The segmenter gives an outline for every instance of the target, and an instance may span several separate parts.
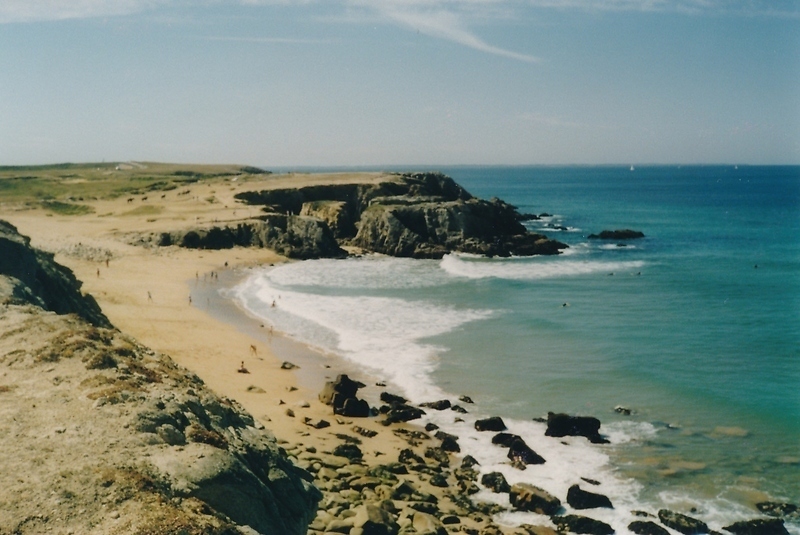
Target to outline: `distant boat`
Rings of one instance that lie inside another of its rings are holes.
[[[632,173],[635,169],[633,165],[632,166],[631,164],[630,170]]]

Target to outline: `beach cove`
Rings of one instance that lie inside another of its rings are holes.
[[[289,299],[300,299],[297,286],[308,287],[337,285],[308,279],[313,273],[267,250],[241,247],[219,250],[131,245],[131,233],[172,231],[202,220],[215,223],[236,220],[246,208],[236,204],[220,184],[199,182],[184,189],[172,190],[143,199],[139,196],[92,202],[96,215],[51,215],[29,208],[3,212],[5,217],[32,239],[34,246],[56,253],[56,260],[71,268],[116,327],[196,373],[214,391],[236,400],[281,439],[300,465],[318,473],[333,469],[314,457],[317,452],[333,451],[355,427],[378,433],[373,437],[357,436],[366,467],[397,461],[401,451],[410,447],[409,433],[423,433],[422,427],[399,427],[408,433],[396,433],[378,423],[378,419],[337,418],[317,398],[321,384],[344,372],[367,384],[358,394],[377,407],[383,391],[407,395],[415,403],[470,394],[483,413],[473,416],[470,404],[461,403],[471,413],[462,415],[429,409],[421,424],[435,424],[440,430],[459,437],[463,455],[474,453],[490,466],[485,447],[469,448],[485,440],[474,428],[475,419],[502,413],[514,433],[524,436],[533,449],[553,452],[538,478],[565,502],[568,488],[585,478],[601,484],[583,482],[585,489],[596,487],[611,495],[616,506],[613,512],[593,511],[593,516],[624,532],[638,506],[636,479],[615,473],[604,450],[588,446],[582,436],[560,440],[544,437],[544,423],[521,420],[545,415],[523,407],[506,412],[483,385],[468,382],[476,374],[445,359],[424,374],[428,386],[415,392],[398,375],[387,377],[385,366],[366,367],[317,339],[304,337],[279,321],[267,322],[269,310],[259,312],[252,302],[247,317],[220,298],[217,290],[225,286],[224,297],[242,299],[242,285],[284,272],[275,297],[261,298],[264,307],[289,310]],[[512,513],[468,513],[461,504],[444,500],[437,508],[463,520],[447,529],[486,530],[491,523],[508,533],[526,533],[513,525],[536,524],[554,527],[545,517]],[[520,270],[521,262],[508,259],[492,266],[471,257],[448,256],[441,260],[421,260],[423,269],[435,272],[444,268],[462,279],[496,278],[480,274],[484,269]],[[410,280],[418,268],[402,260],[368,259],[310,261],[310,271],[316,261],[336,280],[335,269],[358,272],[368,262],[389,266],[389,279]],[[448,310],[472,311],[466,320],[455,318],[451,328],[426,334],[456,353],[458,346],[446,339],[459,337],[459,325],[491,320],[491,315],[464,304]],[[624,275],[632,282],[648,265],[647,260],[632,258],[592,267],[588,273]],[[354,178],[340,175],[275,175],[269,187],[298,187]],[[522,472],[506,464],[505,450],[496,447],[494,463],[512,484],[516,476],[535,478],[536,466]],[[743,506],[711,519],[713,529],[759,514]],[[594,396],[600,407],[580,403],[562,410],[593,414],[602,418],[614,407]],[[341,503],[328,507],[315,527],[322,531],[345,509]],[[736,441],[752,432],[720,421],[717,432]],[[442,495],[442,488],[431,484],[430,472],[414,479],[419,491]],[[439,282],[390,288],[404,297],[409,290],[428,294]],[[439,440],[416,436],[419,456]],[[575,310],[580,300],[554,301],[553,308]],[[502,504],[503,500],[483,488],[475,498]],[[679,459],[678,471],[704,470],[690,460]],[[570,225],[570,221],[546,218],[537,229],[547,233],[546,225]],[[796,496],[763,494],[752,501],[775,499],[796,500]],[[353,297],[340,289],[333,292],[334,301]],[[331,426],[317,429],[307,424],[324,420]],[[343,479],[342,473],[323,472],[331,480]],[[284,369],[286,361],[301,367],[294,371]],[[379,294],[382,284],[372,284],[371,292]],[[235,183],[225,183],[230,192],[239,189]],[[359,178],[373,180],[380,174],[372,173]],[[330,354],[321,356],[305,343]],[[612,443],[625,432],[611,434]],[[690,509],[696,504],[673,502]],[[362,271],[362,281],[369,281],[368,272]],[[791,469],[795,464],[788,458],[784,464]],[[284,330],[296,340],[284,340]],[[273,267],[263,273],[259,265]],[[365,473],[349,473],[349,479]],[[243,365],[249,373],[237,372]],[[300,279],[292,272],[300,268]]]

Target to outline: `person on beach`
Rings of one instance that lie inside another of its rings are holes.
[[[152,302],[153,301],[152,296],[150,291],[147,292],[148,302]]]
[[[250,371],[246,369],[244,365],[244,361],[241,361],[241,364],[238,370],[236,371],[239,373],[248,374],[249,372]]]

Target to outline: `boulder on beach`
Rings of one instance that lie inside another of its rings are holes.
[[[577,436],[582,436],[588,438],[592,443],[599,444],[603,444],[608,443],[608,440],[602,437],[599,432],[601,424],[597,418],[581,416],[571,416],[567,414],[549,412],[547,419],[547,428],[544,435],[554,437]]]
[[[511,505],[517,510],[524,511],[533,512],[545,515],[555,515],[561,508],[561,504],[560,500],[542,489],[526,483],[520,483],[512,486],[509,493]]]
[[[669,535],[670,533],[668,530],[652,521],[633,521],[628,526],[629,530],[637,535]]]
[[[559,532],[568,532],[580,534],[599,535],[610,535],[615,533],[613,528],[609,525],[601,521],[590,518],[577,515],[565,515],[563,516],[555,516],[551,518],[556,525]]]
[[[506,447],[510,447],[514,440],[521,439],[518,435],[513,434],[504,432],[500,432],[492,437],[492,444],[494,444]]]
[[[430,408],[435,410],[439,410],[439,411],[447,409],[451,407],[451,402],[446,399],[442,400],[437,401],[420,403],[420,407],[426,408]]]
[[[666,526],[675,530],[685,535],[693,535],[709,533],[709,528],[705,523],[697,519],[667,509],[663,509],[658,512],[659,520]]]
[[[567,496],[567,501],[569,505],[576,509],[609,508],[614,508],[610,500],[607,496],[582,490],[578,485],[574,485],[569,488]]]
[[[356,397],[357,391],[366,385],[362,383],[351,379],[346,375],[342,374],[337,377],[335,381],[330,381],[326,383],[319,395],[319,400],[326,405],[333,405],[334,413],[342,416],[353,417],[366,417],[370,416],[371,410],[367,402]]]
[[[507,429],[502,418],[495,416],[484,419],[480,419],[475,422],[475,429],[478,431],[493,431],[497,432],[504,431]]]
[[[520,437],[511,442],[507,456],[511,460],[515,462],[520,462],[525,465],[534,464],[544,464],[546,461],[526,444]]]
[[[740,521],[725,527],[723,529],[736,535],[789,535],[782,519],[776,518],[770,518],[766,519],[761,518],[744,521]]]
[[[498,472],[491,472],[482,476],[481,481],[482,485],[496,493],[505,493],[509,492],[511,488],[502,473]]]

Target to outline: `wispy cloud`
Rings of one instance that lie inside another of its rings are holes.
[[[1,0],[0,5],[0,24],[7,23],[32,22],[46,20],[80,19],[96,17],[127,15],[168,3],[168,0]]]
[[[460,1],[434,0],[387,0],[379,2],[372,2],[361,0],[350,0],[351,7],[357,7],[368,10],[384,20],[436,38],[448,40],[479,51],[531,63],[541,61],[536,56],[495,46],[487,42],[470,29],[470,22],[477,20],[485,21],[498,18],[498,13],[503,13],[507,11],[499,9],[510,2],[495,0],[464,0]]]

